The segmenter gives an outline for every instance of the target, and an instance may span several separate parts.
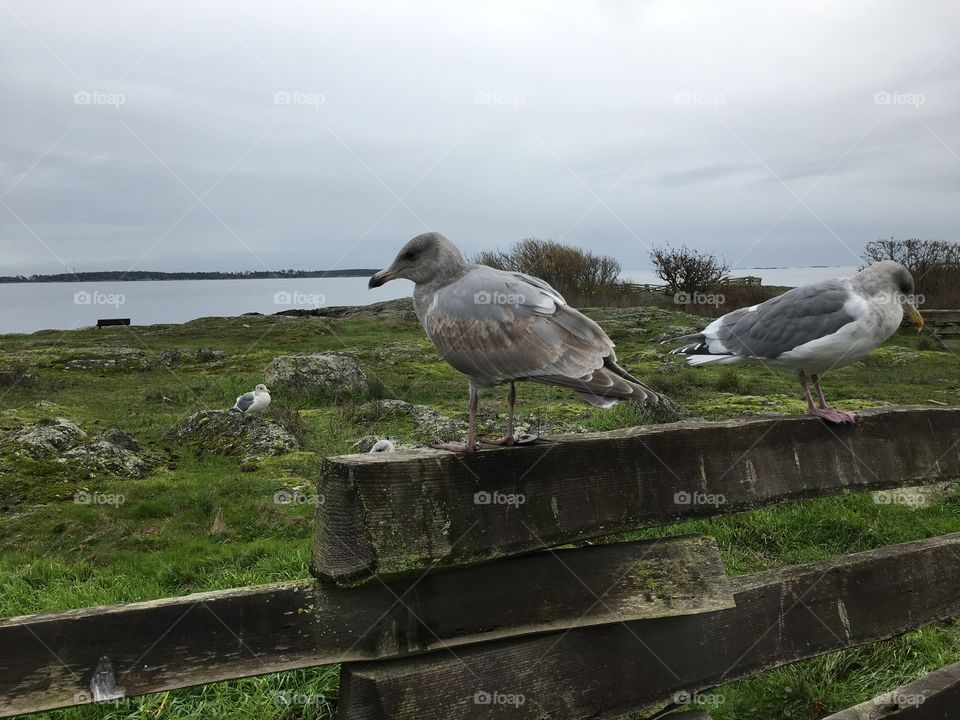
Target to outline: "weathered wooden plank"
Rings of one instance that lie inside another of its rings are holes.
[[[318,526],[312,561],[315,576],[343,583],[368,581],[373,573],[386,577],[421,572],[424,568],[478,562],[588,538],[692,518],[746,510],[792,499],[920,484],[960,477],[960,408],[932,409],[892,409],[865,411],[855,426],[836,426],[808,416],[705,422],[685,422],[588,435],[563,435],[531,446],[483,451],[467,456],[432,450],[343,456],[327,460],[319,484]]]
[[[822,563],[778,569],[734,579],[736,608],[705,615],[613,624],[472,646],[458,652],[456,658],[442,652],[407,660],[343,665],[339,717],[343,720],[459,720],[478,717],[543,718],[610,718],[667,701],[678,691],[722,693],[721,684],[794,661],[879,640],[960,615],[960,533],[852,555]],[[502,703],[487,714],[479,713],[473,697],[479,692],[523,699],[522,705]]]
[[[835,714],[831,715],[823,720],[956,720],[960,715],[960,662],[931,673],[897,689],[883,694],[871,700]]]
[[[714,611],[733,606],[732,594],[713,538],[681,538],[547,552],[485,566],[428,575],[422,578],[347,590],[316,583],[290,583],[199,594],[165,600],[0,620],[0,717],[91,701],[91,678],[98,666],[114,668],[114,684],[127,696],[252,675],[355,659],[391,657],[523,634],[632,619]]]

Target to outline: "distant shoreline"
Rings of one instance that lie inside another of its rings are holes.
[[[94,282],[168,281],[199,280],[227,280],[325,278],[368,277],[380,269],[359,269],[300,271],[258,271],[231,273],[227,272],[170,272],[148,271],[99,271],[23,276],[0,276],[0,284]]]

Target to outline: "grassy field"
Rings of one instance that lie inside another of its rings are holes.
[[[275,389],[269,417],[293,430],[302,442],[301,451],[242,465],[234,458],[198,454],[174,438],[177,427],[197,410],[229,407],[237,395],[260,382],[264,367],[279,354],[349,350],[373,382],[371,396],[428,404],[447,416],[466,418],[466,381],[436,356],[415,320],[373,316],[336,319],[312,317],[246,316],[238,318],[203,318],[187,324],[1,336],[0,442],[0,616],[60,610],[307,577],[312,522],[310,505],[275,504],[274,493],[311,485],[322,457],[349,452],[357,439],[368,434],[411,439],[412,421],[362,411],[368,397],[305,397]],[[875,504],[868,493],[806,502],[634,534],[638,537],[697,532],[716,536],[730,574],[748,573],[780,565],[816,561],[861,550],[960,530],[960,498],[948,494],[921,508]],[[709,708],[718,720],[809,720],[851,705],[960,658],[960,628],[947,623],[877,645],[801,663],[714,690],[721,702]],[[688,368],[656,341],[660,336],[703,324],[696,318],[659,308],[589,310],[617,343],[621,363],[695,416],[714,420],[748,414],[802,413],[805,409],[796,380],[761,368]],[[327,718],[337,694],[338,668],[328,667],[219,684],[34,716],[52,718]],[[905,329],[864,360],[829,374],[824,383],[828,398],[845,411],[884,405],[939,405],[960,403],[959,348],[934,351],[926,337]],[[91,434],[115,426],[133,435],[156,467],[146,479],[124,479],[101,474],[79,476],[61,463],[17,457],[5,433],[55,415],[70,419]],[[519,411],[533,427],[557,421],[602,431],[651,421],[643,411],[623,404],[610,411],[592,409],[561,390],[525,383],[519,387]],[[111,346],[143,351],[150,369],[67,370],[65,364]],[[122,504],[76,504],[73,497],[80,492],[124,495]],[[184,351],[185,360],[168,368],[157,359],[173,347]],[[203,347],[227,352],[226,358],[201,363],[194,352]],[[505,412],[503,392],[481,398],[485,407]]]

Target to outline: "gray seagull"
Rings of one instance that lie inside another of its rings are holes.
[[[242,413],[246,415],[253,415],[264,411],[269,405],[271,401],[271,397],[269,392],[265,385],[259,383],[253,391],[245,393],[237,398],[235,404],[231,409]]]
[[[796,288],[752,307],[738,309],[713,321],[701,332],[666,341],[689,343],[671,352],[688,355],[687,362],[692,365],[755,362],[797,374],[805,394],[809,413],[833,423],[855,422],[856,414],[837,410],[828,406],[820,385],[820,376],[827,371],[852,363],[880,345],[898,329],[906,311],[915,327],[922,329],[924,320],[914,304],[914,280],[906,267],[894,261],[882,261],[870,265],[851,278],[831,279]],[[807,384],[808,377],[812,380],[819,402],[816,406]]]
[[[516,272],[503,271],[467,262],[458,248],[439,233],[426,233],[413,238],[402,248],[391,265],[370,277],[369,288],[376,288],[397,277],[414,281],[413,306],[418,319],[442,358],[469,378],[470,386],[469,415],[467,442],[432,446],[458,452],[473,452],[476,447],[476,419],[479,391],[509,382],[508,403],[509,409],[506,433],[501,439],[480,441],[489,444],[506,446],[531,442],[537,438],[514,436],[515,382],[525,380],[567,388],[592,405],[607,409],[622,400],[658,402],[659,396],[617,364],[613,343],[597,324],[565,303],[564,297],[543,280]]]

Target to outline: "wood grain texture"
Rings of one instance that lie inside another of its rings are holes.
[[[793,499],[920,484],[960,478],[960,408],[865,410],[855,426],[834,426],[809,416],[705,422],[686,422],[586,435],[559,436],[531,446],[481,451],[469,457],[433,450],[345,456],[327,459],[319,483],[320,503],[312,566],[315,576],[345,584],[369,581],[373,576],[398,577],[422,572],[425,568],[475,563],[623,531],[723,513],[737,512]]]
[[[737,607],[711,614],[613,624],[477,645],[457,652],[457,658],[440,652],[407,660],[344,664],[341,676],[340,720],[458,720],[493,717],[552,719],[611,718],[670,700],[677,691],[723,692],[708,689],[791,662],[887,638],[960,615],[960,533],[852,555],[822,563],[778,569],[732,580]],[[477,692],[525,698],[523,704],[479,706],[474,701]]]
[[[90,680],[102,657],[115,669],[117,687],[127,696],[340,661],[398,656],[530,633],[644,618],[707,612],[733,607],[733,597],[714,539],[694,537],[544,552],[491,565],[428,575],[422,578],[347,590],[309,581],[197,594],[179,598],[0,620],[0,717],[91,701]]]
[[[829,716],[823,720],[956,720],[960,715],[960,662],[938,670],[906,685],[851,708]]]

